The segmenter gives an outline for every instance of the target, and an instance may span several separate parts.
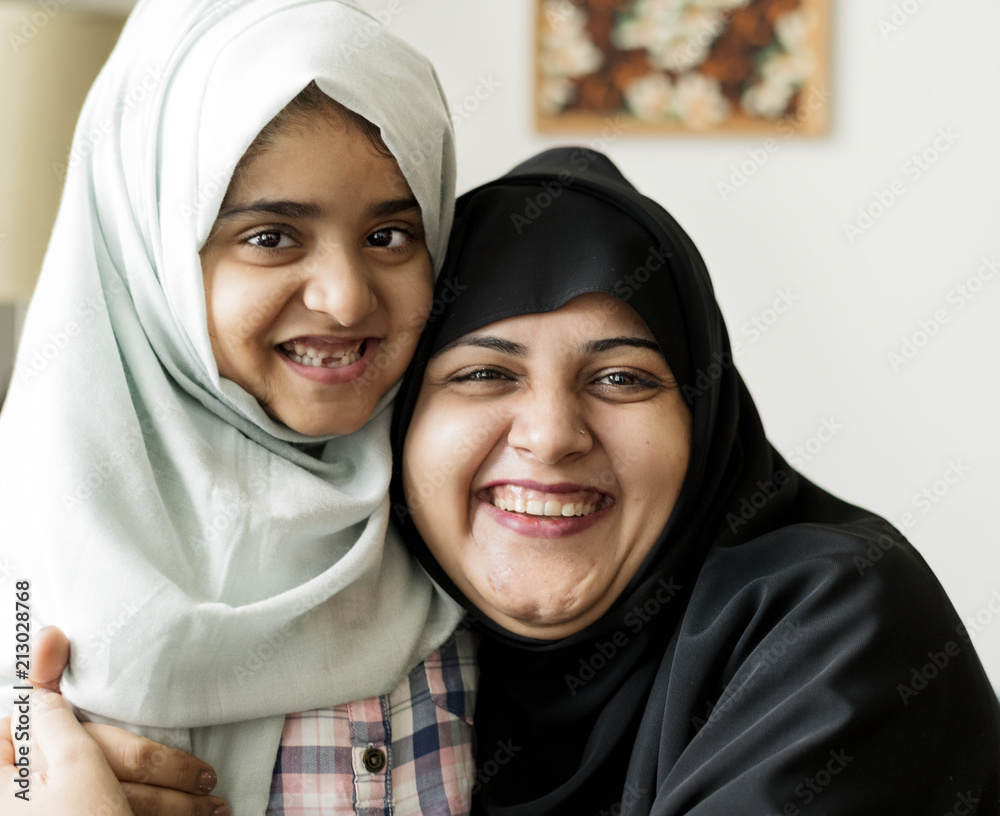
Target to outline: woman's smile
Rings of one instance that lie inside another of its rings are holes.
[[[591,527],[609,513],[615,505],[614,499],[606,493],[590,486],[570,484],[543,485],[536,482],[519,480],[515,481],[498,481],[478,491],[476,497],[479,502],[478,512],[486,513],[496,524],[520,535],[547,539],[573,535]]]

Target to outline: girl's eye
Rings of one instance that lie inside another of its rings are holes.
[[[246,239],[246,243],[257,248],[267,250],[274,250],[292,248],[300,246],[287,233],[276,230],[266,230],[255,234]]]
[[[365,245],[394,250],[401,250],[407,247],[414,238],[408,231],[398,227],[386,227],[375,231],[366,238]]]

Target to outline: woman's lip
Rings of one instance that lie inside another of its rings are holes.
[[[338,368],[329,368],[309,366],[297,363],[284,353],[280,345],[276,347],[276,353],[295,373],[313,381],[327,385],[336,385],[351,382],[363,376],[369,367],[381,343],[379,339],[370,337],[361,339],[365,346],[365,352],[359,360],[349,365]]]
[[[484,485],[477,490],[486,491],[494,487],[508,485],[544,493],[568,493],[585,492],[597,494],[606,498],[611,498],[607,492],[589,485],[574,483],[568,483],[546,484],[529,480],[521,480],[504,479],[493,481]]]
[[[523,536],[542,539],[556,539],[576,534],[589,528],[604,518],[612,509],[615,504],[609,503],[595,512],[585,516],[570,517],[554,516],[535,516],[505,511],[493,505],[491,501],[477,498],[482,510],[495,522],[506,529]]]

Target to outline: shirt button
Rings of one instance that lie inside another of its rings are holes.
[[[386,763],[386,756],[383,750],[375,747],[369,747],[365,752],[362,759],[365,769],[371,773],[378,773],[385,769]]]

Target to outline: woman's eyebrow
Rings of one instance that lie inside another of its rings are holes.
[[[594,354],[604,352],[618,347],[625,346],[650,349],[658,353],[662,353],[658,344],[654,341],[639,337],[620,336],[606,339],[588,341],[583,346],[583,350],[587,353]]]
[[[322,215],[323,209],[317,204],[305,203],[283,200],[278,201],[270,200],[259,200],[241,206],[229,207],[220,210],[217,220],[227,219],[246,214],[269,214],[292,219],[316,219]]]
[[[458,347],[467,346],[483,348],[522,358],[527,356],[527,347],[523,344],[489,335],[473,335],[460,337],[444,346],[437,354],[441,354]]]

